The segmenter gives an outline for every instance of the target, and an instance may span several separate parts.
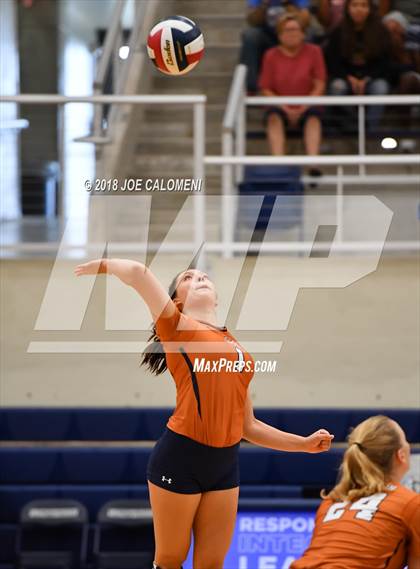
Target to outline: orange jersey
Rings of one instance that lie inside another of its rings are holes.
[[[290,565],[292,569],[403,569],[410,559],[409,569],[420,569],[420,495],[398,484],[390,484],[386,492],[377,494],[351,502],[334,502],[329,499],[324,500],[317,512],[314,531],[310,545],[302,557]]]
[[[248,386],[253,376],[253,359],[240,345],[225,327],[219,328],[191,318],[181,313],[177,309],[171,318],[159,318],[156,323],[156,330],[165,350],[167,366],[175,382],[177,391],[176,407],[166,426],[173,431],[206,445],[217,447],[231,446],[239,442],[243,435],[244,412]]]

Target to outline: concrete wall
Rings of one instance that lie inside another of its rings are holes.
[[[375,272],[344,288],[307,288],[299,291],[287,330],[281,331],[239,332],[236,337],[246,345],[246,340],[281,340],[285,343],[278,355],[254,354],[258,358],[277,359],[276,374],[257,374],[250,385],[255,406],[297,406],[308,407],[331,406],[390,407],[394,406],[415,407],[420,404],[419,353],[419,285],[416,258],[387,257],[381,260]],[[4,406],[92,406],[169,406],[174,403],[175,391],[170,376],[152,377],[139,367],[140,355],[133,353],[53,353],[27,353],[29,342],[42,340],[61,341],[125,340],[140,342],[147,339],[146,331],[136,331],[132,314],[134,305],[143,312],[142,302],[130,288],[127,307],[127,326],[121,330],[105,330],[105,310],[106,278],[97,278],[80,330],[34,330],[54,262],[50,260],[4,260],[1,265],[1,366],[0,401]],[[266,257],[259,268],[268,293],[261,296],[257,311],[282,311],[283,297],[280,288],[278,296],[268,292],[275,279],[287,279],[301,269],[300,258]],[[223,295],[232,290],[232,280],[241,262],[236,257],[228,262],[213,257],[209,270],[218,288],[223,313]],[[78,261],[61,261],[60,310],[72,311],[75,300],[73,269]],[[164,260],[161,277],[166,285],[185,260],[172,256]],[[348,257],[341,262],[355,266],[363,261]],[[324,259],[319,259],[321,272]]]

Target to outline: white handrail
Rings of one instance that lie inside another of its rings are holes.
[[[328,185],[336,185],[339,181],[343,184],[358,185],[413,185],[418,186],[420,182],[420,172],[418,176],[399,174],[385,174],[381,175],[369,174],[357,175],[341,174],[335,175],[323,175],[321,179],[323,186]],[[299,180],[303,183],[313,183],[315,177],[303,175]]]
[[[350,155],[318,156],[297,155],[289,156],[263,156],[259,155],[245,156],[221,156],[211,155],[205,157],[205,164],[220,165],[319,165],[329,165],[333,166],[342,165],[357,165],[361,164],[370,165],[379,164],[396,165],[420,164],[420,154],[412,155],[364,155],[366,156]]]
[[[246,70],[243,65],[238,65],[235,70],[229,94],[223,121],[222,138],[222,156],[206,156],[205,163],[209,165],[220,165],[222,173],[222,196],[235,195],[234,186],[242,180],[241,168],[246,165],[276,166],[287,165],[314,166],[337,166],[337,175],[322,176],[318,182],[327,184],[336,183],[337,191],[337,216],[342,215],[342,197],[345,183],[378,183],[385,184],[400,183],[415,184],[419,183],[419,175],[367,176],[365,168],[369,165],[381,164],[394,165],[411,165],[420,163],[420,155],[405,156],[397,155],[374,155],[366,156],[365,133],[365,106],[380,105],[420,105],[420,95],[352,96],[334,96],[328,95],[316,97],[304,96],[271,96],[246,96],[245,89]],[[246,107],[266,107],[272,105],[278,106],[284,104],[336,106],[358,106],[358,155],[317,156],[246,156]],[[234,206],[232,200],[228,200],[222,214],[224,220],[230,220],[229,227],[222,230],[225,257],[230,257],[234,250]],[[344,175],[342,168],[347,165],[358,165],[359,177]],[[315,178],[303,175],[301,182],[313,182]],[[236,169],[236,180],[234,176],[234,169]]]
[[[224,131],[228,130],[231,131],[234,127],[237,117],[239,109],[239,103],[243,94],[247,72],[247,67],[241,63],[235,69],[228,97],[228,100],[223,119],[222,127]]]
[[[205,104],[207,99],[206,95],[113,95],[73,96],[34,94],[0,96],[0,103],[56,104],[61,105],[73,103],[152,104],[162,105],[167,104],[194,105],[194,177],[204,179],[205,164],[220,165],[228,169],[234,166],[253,165],[316,165],[337,166],[338,175],[325,177],[331,180],[335,178],[342,189],[344,183],[354,182],[353,177],[344,175],[341,168],[346,165],[356,165],[360,166],[380,164],[395,165],[411,165],[420,163],[420,155],[390,155],[386,154],[365,156],[349,155],[323,156],[253,156],[233,155],[234,149],[231,129],[224,130],[224,135],[230,137],[224,146],[225,156],[204,156],[205,130]],[[337,105],[374,104],[413,104],[420,103],[420,96],[373,97],[321,97],[311,98],[311,103]],[[237,99],[242,106],[239,110],[230,108],[229,114],[225,113],[226,125],[230,125],[232,120],[242,137],[245,129],[238,128],[239,111],[244,109],[243,103],[254,105],[262,104],[267,105],[270,101],[294,104],[308,103],[308,97],[269,98],[265,97],[244,97],[239,90]],[[170,249],[178,252],[196,250],[204,239],[205,217],[205,203],[204,196],[197,196],[194,220],[194,239],[189,242],[171,244]],[[261,244],[251,244],[240,242],[234,242],[233,235],[229,231],[224,233],[222,242],[206,243],[205,250],[230,254],[236,251],[246,251],[254,247],[257,251]],[[303,242],[291,243],[272,242],[264,248],[265,252],[304,251],[313,247],[312,243]],[[417,179],[416,175],[408,176],[359,176],[360,182],[369,179],[369,184],[380,179],[382,184],[395,183],[397,179],[409,183]],[[413,241],[396,241],[385,245],[387,250],[418,250],[419,244]],[[376,244],[368,243],[353,243],[339,242],[340,250],[367,250],[376,248]],[[5,246],[3,250],[39,250],[38,244],[22,244]],[[233,185],[233,177],[226,171],[226,182],[223,186],[223,195],[229,194]],[[49,243],[41,245],[41,250],[48,251],[54,250],[54,244]],[[69,247],[75,250],[86,251],[86,244]],[[224,212],[225,218],[233,222],[229,207]],[[238,72],[237,81],[239,86],[242,72]],[[233,228],[234,222],[228,225]],[[134,250],[138,245],[132,245]]]
[[[193,106],[193,179],[202,180],[202,190],[205,186],[205,165],[204,161],[205,149],[205,106],[207,99],[207,95],[105,95],[83,96],[72,96],[41,94],[21,94],[19,95],[8,95],[0,96],[0,104],[13,102],[21,104],[27,103],[34,104],[52,104],[63,105],[73,103],[94,103],[133,104],[154,104],[159,105],[176,104]],[[194,203],[194,246],[197,250],[204,241],[205,231],[205,200],[201,196]],[[65,217],[64,213],[61,209],[61,215]]]
[[[107,72],[111,63],[113,55],[115,51],[117,42],[120,35],[120,22],[123,11],[125,7],[125,0],[115,3],[110,25],[107,30],[102,51],[97,69],[96,76],[93,83],[93,95],[101,95],[103,86]],[[97,140],[101,140],[103,111],[101,105],[95,105],[93,121],[93,126],[91,140],[97,138]]]
[[[0,130],[21,130],[25,129],[29,127],[29,121],[26,119],[20,119],[16,118],[18,119],[13,119],[1,120],[0,125]]]
[[[21,104],[56,104],[79,103],[101,103],[124,104],[140,104],[144,103],[151,104],[185,104],[189,105],[199,103],[205,103],[207,99],[206,95],[98,95],[72,96],[41,94],[21,94],[19,95],[4,95],[0,96],[0,103],[4,103],[13,102]]]
[[[254,251],[262,253],[294,252],[327,251],[331,248],[329,243],[306,241],[295,242],[291,241],[273,241],[261,242],[237,241],[230,244],[230,249],[235,252],[241,252]],[[112,244],[113,253],[144,253],[148,252],[173,253],[191,253],[196,252],[195,242],[191,241],[165,243],[163,247],[161,242],[138,243],[126,242],[116,242]],[[0,251],[8,251],[45,253],[71,251],[80,251],[84,256],[88,251],[98,252],[97,244],[74,245],[55,242],[21,242],[14,244],[1,244]],[[366,241],[342,241],[334,244],[335,251],[352,252],[358,251],[363,252],[376,251],[382,247],[390,251],[419,251],[420,245],[418,241],[392,241],[388,242]],[[207,252],[225,253],[225,243],[217,241],[208,241],[204,243],[203,250]]]
[[[198,103],[193,105],[193,130],[194,134],[193,167],[193,175],[196,180],[202,180],[202,188],[205,189],[205,165],[204,161],[205,153],[205,107],[204,103]],[[205,241],[205,225],[206,221],[205,200],[204,195],[199,195],[194,201],[194,235],[195,249],[197,252]],[[204,268],[204,256],[199,256],[197,268]]]
[[[358,96],[354,95],[350,96],[336,96],[329,95],[325,96],[283,96],[269,97],[261,96],[245,97],[245,103],[249,106],[260,106],[284,104],[297,105],[315,105],[338,106],[375,105],[420,105],[420,95],[406,95]]]
[[[100,58],[94,83],[94,90],[102,88],[106,73],[108,69],[120,27],[121,16],[126,3],[120,1],[115,3],[110,25],[106,34],[102,52]]]

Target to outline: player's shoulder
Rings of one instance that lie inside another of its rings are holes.
[[[327,497],[326,497],[324,498],[323,498],[318,508],[317,513],[317,517],[320,517],[324,515],[328,510],[335,503],[331,498]]]
[[[410,517],[413,511],[420,508],[420,494],[418,494],[412,490],[400,484],[394,483],[396,484],[389,484],[387,488],[387,493],[392,500],[387,501],[387,504],[392,510],[397,511],[404,517]]]
[[[196,331],[200,329],[200,322],[195,319],[181,312],[180,315],[178,326],[178,330],[181,331],[187,332],[188,331],[192,331],[192,332]]]
[[[180,334],[184,337],[187,332],[193,333],[198,327],[198,323],[190,317],[179,311],[178,307],[174,306],[174,310],[169,315],[160,315],[155,324],[157,333],[162,341],[168,341],[172,339],[175,340]]]
[[[400,501],[403,503],[407,503],[412,501],[420,503],[420,495],[414,491],[403,485],[398,483],[392,483],[388,485],[388,491],[390,495],[394,495]]]
[[[408,528],[413,524],[417,527],[420,523],[420,495],[412,490],[404,486],[398,484],[394,491],[394,503],[395,507],[398,507],[398,510],[404,523]]]

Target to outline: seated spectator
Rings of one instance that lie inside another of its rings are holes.
[[[261,62],[265,51],[278,43],[276,28],[276,23],[279,17],[287,13],[292,13],[299,14],[304,28],[308,26],[310,20],[309,5],[311,0],[248,0],[249,11],[247,19],[250,27],[243,31],[240,58],[240,62],[246,65],[248,69],[247,78],[247,89],[250,94],[256,93],[258,89],[257,83]]]
[[[390,34],[392,50],[392,63],[395,69],[395,90],[397,94],[416,94],[420,93],[420,50],[407,49],[406,44],[407,32],[409,25],[408,19],[400,12],[394,11],[389,13],[382,19]]]
[[[268,50],[264,55],[259,84],[262,96],[321,96],[324,92],[326,81],[326,70],[321,47],[304,42],[304,33],[302,25],[298,17],[293,15],[284,15],[278,22],[277,26],[279,45]],[[269,108],[266,114],[267,122],[267,133],[272,155],[283,155],[285,151],[285,127],[303,127],[305,148],[308,155],[319,155],[321,139],[321,132],[320,109],[306,105],[292,105],[287,104]],[[312,175],[320,175],[319,171],[314,168],[311,172]]]
[[[382,15],[385,15],[391,11],[396,11],[402,13],[407,19],[409,24],[416,24],[420,25],[420,2],[417,0],[382,0],[383,6]]]
[[[385,416],[378,415],[369,418],[358,425],[351,433],[341,467],[339,483],[327,494],[323,493],[324,500],[317,511],[311,543],[301,559],[291,563],[291,569],[333,569],[337,568],[390,569],[402,569],[408,564],[408,569],[417,569],[420,565],[420,495],[400,484],[410,465],[410,448],[404,432],[396,422]]]
[[[318,16],[319,20],[324,27],[326,32],[329,33],[341,23],[344,14],[345,0],[319,0],[318,7]],[[384,14],[387,10],[387,4],[390,0],[378,0],[377,4],[380,14]]]
[[[325,49],[326,62],[330,78],[329,93],[333,95],[385,95],[389,93],[392,76],[392,69],[390,64],[391,48],[389,33],[381,21],[372,0],[346,0],[343,20],[339,26],[329,35]],[[382,114],[382,107],[369,105],[366,111],[368,126],[376,128]]]
[[[345,0],[319,0],[318,11],[318,16],[321,23],[324,27],[326,32],[329,33],[336,27],[340,24],[344,13]]]
[[[385,14],[383,21],[390,33],[393,45],[394,57],[396,56],[397,64],[402,65],[402,73],[397,90],[398,94],[402,95],[419,93],[420,77],[420,0],[381,0],[385,5],[385,10],[381,13]]]

